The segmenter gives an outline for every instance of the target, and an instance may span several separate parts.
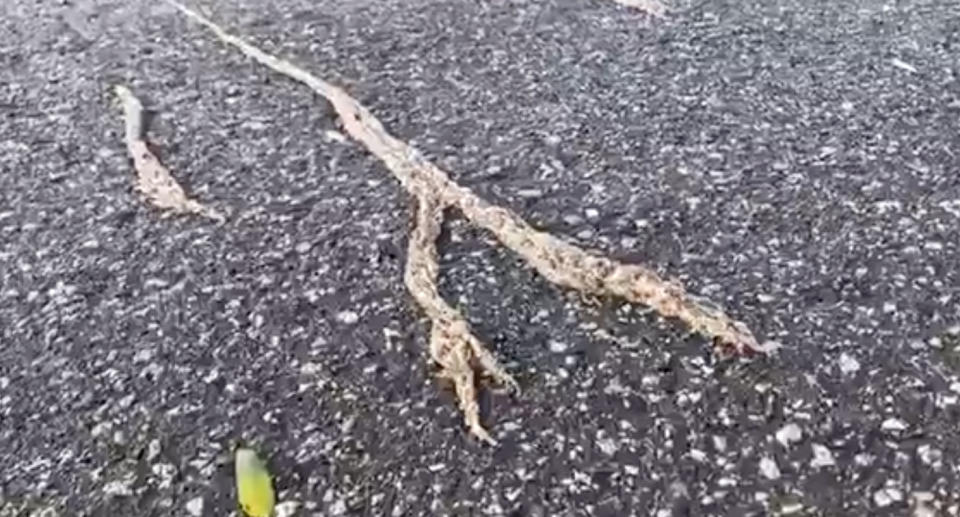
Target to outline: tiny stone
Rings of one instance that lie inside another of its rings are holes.
[[[359,320],[359,315],[355,312],[347,310],[339,312],[336,317],[339,322],[349,325],[356,324]]]
[[[608,456],[612,456],[619,450],[619,446],[613,439],[609,438],[598,439],[596,443],[598,447],[604,454]]]
[[[729,477],[722,477],[717,480],[717,486],[725,488],[734,487],[738,484],[735,478]]]
[[[698,449],[690,449],[690,455],[693,460],[701,463],[706,460],[707,456],[705,452]]]
[[[346,502],[342,499],[338,499],[330,508],[330,515],[337,516],[344,515],[347,511],[347,507]]]
[[[300,503],[296,501],[285,501],[277,504],[275,508],[275,517],[293,517],[300,505]]]
[[[538,189],[525,189],[523,190],[519,190],[517,193],[520,197],[525,198],[537,198],[542,196],[543,192]]]
[[[928,444],[924,444],[917,447],[917,454],[921,461],[922,462],[927,465],[936,466],[940,464],[943,456],[941,451],[932,447]]]
[[[301,242],[296,245],[295,249],[297,253],[304,254],[308,252],[309,252],[312,247],[312,243],[308,242]]]
[[[714,435],[712,438],[714,447],[718,452],[722,452],[726,450],[727,446],[727,441],[725,437],[718,435]]]
[[[779,479],[781,474],[777,464],[774,460],[768,457],[763,457],[759,463],[759,468],[762,475],[768,479],[773,480]]]
[[[776,438],[784,447],[788,447],[791,443],[796,442],[802,439],[802,429],[795,423],[789,423],[776,432]]]
[[[151,466],[151,471],[158,480],[158,487],[162,490],[168,488],[172,483],[177,471],[174,465],[167,463],[158,463]]]
[[[907,424],[901,420],[894,418],[887,418],[881,425],[881,429],[885,431],[903,431],[907,429]]]
[[[550,351],[558,354],[563,353],[569,348],[567,344],[559,341],[551,340],[548,345]]]
[[[342,143],[346,141],[346,137],[341,133],[337,131],[332,130],[328,130],[323,134],[330,140],[337,143]]]
[[[204,502],[203,498],[199,496],[192,499],[186,504],[186,508],[189,514],[195,517],[199,517],[203,514]]]
[[[882,508],[888,506],[893,503],[901,501],[904,495],[897,489],[887,487],[889,488],[884,488],[877,491],[873,494],[873,498],[875,505]]]
[[[113,496],[128,496],[132,495],[132,491],[127,481],[111,481],[104,486],[103,491],[105,494]]]
[[[918,71],[914,66],[904,61],[897,58],[891,58],[891,64],[896,67],[911,73],[917,73]]]
[[[860,367],[860,363],[852,356],[845,352],[840,355],[839,362],[839,366],[842,373],[848,375],[859,371]]]
[[[585,215],[588,219],[595,219],[599,217],[599,211],[595,209],[591,208],[589,208],[584,211]]]
[[[835,462],[832,453],[829,448],[823,445],[815,443],[811,445],[813,453],[813,459],[811,462],[811,467],[816,468],[834,466]]]

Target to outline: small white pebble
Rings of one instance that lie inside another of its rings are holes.
[[[619,445],[611,438],[603,438],[596,441],[596,443],[601,452],[608,456],[613,456],[619,449]]]
[[[835,462],[833,455],[829,448],[821,444],[811,444],[813,454],[813,458],[810,465],[815,468],[834,466]]]
[[[339,312],[336,317],[338,321],[344,324],[351,325],[357,323],[359,320],[359,315],[355,312],[347,310]]]
[[[537,198],[542,196],[543,192],[538,189],[525,189],[517,191],[517,195],[524,198]]]
[[[873,495],[873,500],[876,506],[881,507],[885,507],[895,502],[898,502],[902,500],[903,496],[902,492],[895,488],[887,487],[876,491]]]
[[[773,480],[779,479],[781,474],[777,464],[772,458],[764,457],[759,461],[759,469],[762,475],[768,479]]]
[[[923,464],[934,466],[939,465],[942,461],[943,453],[938,449],[934,448],[928,444],[923,444],[917,447],[917,454]]]
[[[899,419],[895,418],[887,418],[881,425],[881,429],[885,431],[903,431],[907,429],[907,424],[903,421]]]
[[[329,509],[330,515],[337,516],[344,515],[347,511],[347,506],[345,500],[340,499],[331,505]]]
[[[904,61],[897,58],[891,58],[891,64],[896,67],[911,73],[917,73],[918,70],[912,65]]]
[[[802,430],[796,423],[789,423],[776,432],[775,437],[784,447],[789,447],[791,443],[801,440],[803,435]]]
[[[724,488],[728,488],[733,487],[737,485],[736,479],[729,477],[722,477],[717,480],[717,486]]]
[[[332,141],[338,143],[342,143],[346,142],[346,137],[341,133],[337,131],[332,130],[328,130],[324,132],[324,133],[327,138]]]
[[[718,435],[713,435],[712,439],[714,447],[718,452],[724,452],[727,447],[727,441],[725,437]]]
[[[129,485],[131,480],[118,480],[107,483],[103,488],[103,492],[108,495],[113,496],[128,496],[132,495],[132,491]]]
[[[559,341],[551,340],[548,345],[550,351],[554,353],[562,353],[566,351],[569,347],[567,344]]]
[[[860,370],[860,364],[857,359],[850,355],[845,352],[840,355],[839,362],[839,367],[842,373],[846,375],[853,374]]]
[[[198,517],[202,516],[204,507],[204,501],[202,495],[194,498],[187,502],[186,507],[187,511],[191,516]]]
[[[275,508],[275,517],[293,517],[296,513],[300,505],[300,503],[296,501],[285,501],[277,504]]]
[[[691,458],[695,461],[699,462],[703,462],[706,460],[707,456],[705,452],[698,449],[691,449],[689,453]]]
[[[156,463],[151,466],[151,471],[158,481],[157,486],[162,490],[168,488],[172,483],[177,472],[176,466],[168,463]]]

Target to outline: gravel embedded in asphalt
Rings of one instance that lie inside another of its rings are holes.
[[[0,486],[0,515],[224,515],[234,509],[229,449],[238,439],[253,443],[270,462],[285,512],[332,515],[903,515],[920,506],[960,516],[960,253],[960,64],[960,4],[930,0],[838,2],[674,2],[676,12],[659,21],[606,0],[473,2],[463,0],[230,2],[206,11],[233,31],[347,88],[388,126],[485,198],[509,206],[540,227],[623,260],[643,261],[729,309],[759,336],[785,345],[778,355],[750,362],[717,360],[706,343],[676,324],[611,299],[594,308],[544,281],[484,233],[455,218],[441,242],[443,295],[461,309],[524,385],[520,398],[485,390],[480,405],[500,447],[484,447],[466,434],[454,398],[426,363],[426,327],[402,283],[410,201],[378,161],[341,134],[328,106],[304,87],[254,65],[167,6],[153,2],[79,1],[51,4],[6,0],[0,7]],[[123,123],[109,86],[127,83],[153,113],[149,136],[160,157],[194,197],[229,216],[222,226],[196,217],[162,218],[136,196],[122,137]]]

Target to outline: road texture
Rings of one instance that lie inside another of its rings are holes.
[[[328,105],[304,87],[253,64],[166,5],[147,1],[47,2],[6,0],[0,4],[0,515],[227,515],[234,510],[229,449],[238,441],[256,444],[276,475],[282,515],[960,515],[960,63],[960,5],[954,0],[675,2],[673,14],[659,20],[604,0],[484,1],[450,0],[208,2],[206,12],[231,30],[349,90],[388,126],[482,196],[519,212],[537,226],[621,259],[644,262],[724,306],[762,338],[784,344],[777,356],[720,362],[703,340],[642,310],[609,299],[597,308],[543,281],[485,234],[455,220],[442,240],[442,289],[524,385],[521,397],[483,392],[484,418],[501,445],[486,447],[467,436],[452,394],[432,378],[425,354],[425,323],[401,284],[411,201],[373,156],[343,137]],[[149,134],[158,154],[193,196],[228,216],[224,224],[197,217],[163,218],[136,195],[112,84],[127,83],[153,113]]]

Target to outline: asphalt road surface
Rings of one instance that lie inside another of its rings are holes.
[[[442,240],[442,288],[524,386],[519,398],[485,389],[481,403],[485,421],[501,444],[492,449],[469,438],[449,388],[433,378],[426,356],[426,323],[401,284],[411,201],[376,158],[342,135],[328,105],[308,89],[250,62],[166,5],[150,1],[1,1],[0,6],[0,516],[229,515],[235,508],[229,451],[238,440],[257,446],[275,474],[282,515],[855,515],[960,515],[960,3],[955,0],[717,0],[673,2],[673,13],[659,20],[606,0],[210,1],[200,7],[231,30],[349,90],[388,126],[481,196],[515,209],[535,225],[621,259],[644,262],[724,306],[763,339],[783,343],[777,356],[722,362],[680,325],[610,299],[597,308],[544,281],[487,235],[456,218]],[[135,194],[119,108],[109,89],[115,83],[128,84],[153,113],[149,136],[163,160],[193,196],[229,216],[223,225],[196,217],[164,218]]]

